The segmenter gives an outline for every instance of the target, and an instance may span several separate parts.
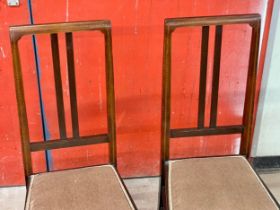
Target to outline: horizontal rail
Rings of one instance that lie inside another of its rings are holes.
[[[74,138],[65,139],[61,140],[52,140],[44,142],[38,142],[30,143],[30,148],[32,152],[38,151],[55,149],[66,148],[71,147],[88,145],[92,144],[109,143],[109,139],[107,134],[102,134],[98,135],[85,137],[80,137],[80,139]]]
[[[71,32],[79,31],[94,30],[101,30],[112,27],[111,26],[111,22],[108,20],[97,20],[93,21],[86,21],[61,23],[43,24],[28,25],[12,26],[10,28],[10,36],[12,41],[16,41],[22,37],[23,35],[34,34],[50,33]]]
[[[206,155],[192,156],[186,157],[174,158],[170,158],[169,161],[185,160],[188,159],[200,159],[213,158],[217,158],[232,157],[245,157],[245,156],[238,154],[214,154],[210,155]],[[167,160],[166,163],[168,163]]]
[[[220,135],[242,133],[244,129],[244,126],[240,125],[237,125],[233,126],[223,126],[212,128],[197,128],[179,129],[171,129],[170,132],[170,138],[184,137],[199,136],[216,135]]]
[[[165,23],[166,27],[170,27],[174,29],[179,27],[194,26],[202,26],[215,25],[236,24],[250,24],[261,21],[261,16],[258,14],[245,14],[243,15],[231,15],[223,16],[221,19],[221,16],[213,16],[193,17],[172,18],[169,18],[165,19]]]

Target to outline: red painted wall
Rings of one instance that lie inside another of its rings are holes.
[[[115,79],[118,155],[118,169],[123,177],[159,175],[161,77],[163,44],[163,20],[168,17],[255,13],[262,14],[263,24],[272,11],[266,14],[267,5],[272,5],[273,1],[265,0],[218,0],[176,1],[166,0],[162,1],[140,0],[130,1],[126,0],[118,1],[70,1],[38,1],[32,0],[34,23],[41,23],[101,19],[111,19],[113,28],[113,48]],[[8,31],[8,25],[25,24],[29,22],[28,17],[27,2],[22,0],[19,8],[8,8],[5,1],[0,1],[0,90],[1,94],[0,103],[1,114],[0,127],[0,185],[11,185],[23,183],[23,178],[19,134]],[[104,84],[104,53],[102,35],[96,32],[83,32],[74,34],[75,60],[77,83],[78,105],[81,135],[102,133],[106,130],[106,104]],[[174,35],[174,43],[172,101],[172,127],[188,127],[196,125],[199,69],[200,28],[177,30]],[[218,124],[238,123],[241,119],[244,97],[244,92],[250,32],[249,28],[244,26],[225,27],[222,53],[220,95]],[[31,138],[35,141],[42,141],[42,130],[38,96],[34,56],[30,36],[21,40],[22,62],[25,82],[26,100]],[[58,129],[49,37],[40,34],[37,38],[44,108],[50,140],[58,137]],[[172,145],[172,156],[193,156],[209,154],[226,154],[238,152],[239,140],[238,136],[214,137],[205,139],[198,137],[188,141],[177,141],[178,148]],[[107,161],[107,145],[100,145],[51,151],[53,169],[69,168],[77,166],[103,163]],[[59,37],[64,97],[67,125],[67,134],[71,136],[69,97],[65,58],[65,41],[63,35]],[[38,153],[33,156],[35,171],[45,171],[44,154]],[[213,29],[211,29],[209,67],[208,77],[211,78],[213,47]],[[208,107],[211,94],[207,94]],[[207,111],[206,123],[209,119],[209,111]],[[262,45],[262,53],[266,46]],[[208,91],[212,84],[208,83]],[[264,32],[268,33],[268,26]]]

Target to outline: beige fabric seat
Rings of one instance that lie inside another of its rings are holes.
[[[168,178],[168,187],[169,209],[172,210],[251,210],[278,210],[278,208],[253,170],[245,158],[241,156],[229,156],[231,157],[198,158],[170,161],[169,163]]]
[[[55,172],[44,173],[32,176],[29,189],[26,206],[26,209],[31,210],[37,210],[41,209],[52,210],[85,210],[89,209],[100,210],[129,210],[134,209],[132,204],[113,166],[109,165],[102,166],[99,166]]]

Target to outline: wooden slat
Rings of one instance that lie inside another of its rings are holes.
[[[72,125],[73,137],[77,138],[78,136],[79,138],[79,130],[78,115],[77,102],[76,89],[75,72],[74,59],[73,42],[73,38],[72,33],[65,33],[66,37],[67,57],[68,73],[69,81],[70,97],[71,111]]]
[[[185,137],[198,136],[217,135],[234,134],[243,132],[244,128],[242,125],[237,125],[235,126],[224,126],[213,128],[203,128],[199,129],[195,128],[179,129],[171,129],[170,132],[170,138]]]
[[[198,116],[198,128],[203,128],[204,126],[205,106],[206,89],[207,73],[208,50],[209,34],[209,26],[203,26],[202,29],[202,33],[201,52],[200,73],[199,93]]]
[[[212,87],[211,107],[210,118],[210,127],[216,127],[217,119],[218,99],[219,86],[220,72],[221,49],[222,47],[222,35],[223,29],[222,25],[218,25],[217,27],[216,25],[215,41],[214,60],[213,72]]]
[[[106,134],[101,134],[99,135],[86,137],[82,137],[78,139],[74,138],[63,139],[46,141],[47,142],[40,142],[30,143],[30,147],[32,152],[46,150],[56,149],[70,147],[81,146],[93,144],[108,143],[109,143],[108,135]]]
[[[56,97],[57,109],[58,119],[60,134],[60,138],[65,139],[66,137],[65,115],[64,108],[62,85],[60,67],[60,59],[59,52],[58,39],[58,35],[56,34],[51,34],[51,41],[52,55],[53,61],[54,77],[55,83]]]

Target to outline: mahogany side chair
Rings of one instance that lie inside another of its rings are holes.
[[[100,210],[109,209],[117,209],[121,210],[130,209],[137,209],[116,169],[117,162],[116,151],[115,103],[113,66],[111,32],[111,22],[108,20],[96,20],[92,21],[47,24],[16,26],[10,27],[10,36],[12,51],[16,92],[21,138],[24,165],[27,187],[27,196],[25,205],[25,209],[31,210],[38,209],[74,209],[78,210],[85,209],[96,209]],[[53,62],[54,78],[57,104],[58,122],[60,134],[60,139],[38,142],[31,142],[30,139],[23,84],[22,69],[20,61],[20,56],[18,44],[20,39],[26,35],[36,35],[39,34],[50,34]],[[106,91],[107,103],[107,133],[103,134],[88,136],[80,136],[79,131],[79,122],[78,117],[75,74],[79,74],[75,70],[73,47],[73,32],[79,31],[99,31],[103,34],[105,46]],[[104,165],[95,166],[57,171],[46,172],[37,174],[33,174],[31,157],[32,152],[42,151],[86,145],[97,144],[103,144],[108,143],[109,153],[109,163]],[[58,33],[64,33],[66,42],[67,65],[68,71],[72,126],[73,137],[67,137],[65,123],[62,86],[59,55],[59,48]]]
[[[253,116],[258,57],[260,33],[260,23],[261,17],[257,14],[249,14],[247,15],[211,16],[207,17],[171,18],[165,20],[164,29],[163,81],[162,97],[161,148],[161,169],[162,173],[161,184],[162,193],[161,200],[161,208],[173,210],[267,210],[274,210],[279,209],[279,205],[260,178],[250,165],[247,159],[249,159],[253,128]],[[202,28],[199,93],[198,110],[198,123],[196,128],[180,128],[172,129],[170,126],[171,98],[171,79],[172,33],[178,28],[198,26]],[[247,80],[243,116],[243,122],[239,125],[227,125],[225,126],[217,125],[217,114],[221,51],[223,26],[232,24],[249,24],[252,30]],[[226,135],[228,134],[240,134],[241,138],[240,155],[234,155],[213,157],[209,156],[205,157],[176,159],[170,159],[170,141],[174,141],[179,137],[187,137],[217,135]],[[215,27],[214,58],[212,85],[212,91],[210,111],[210,121],[209,125],[205,125],[204,121],[207,72],[207,64],[209,29],[210,26]]]

